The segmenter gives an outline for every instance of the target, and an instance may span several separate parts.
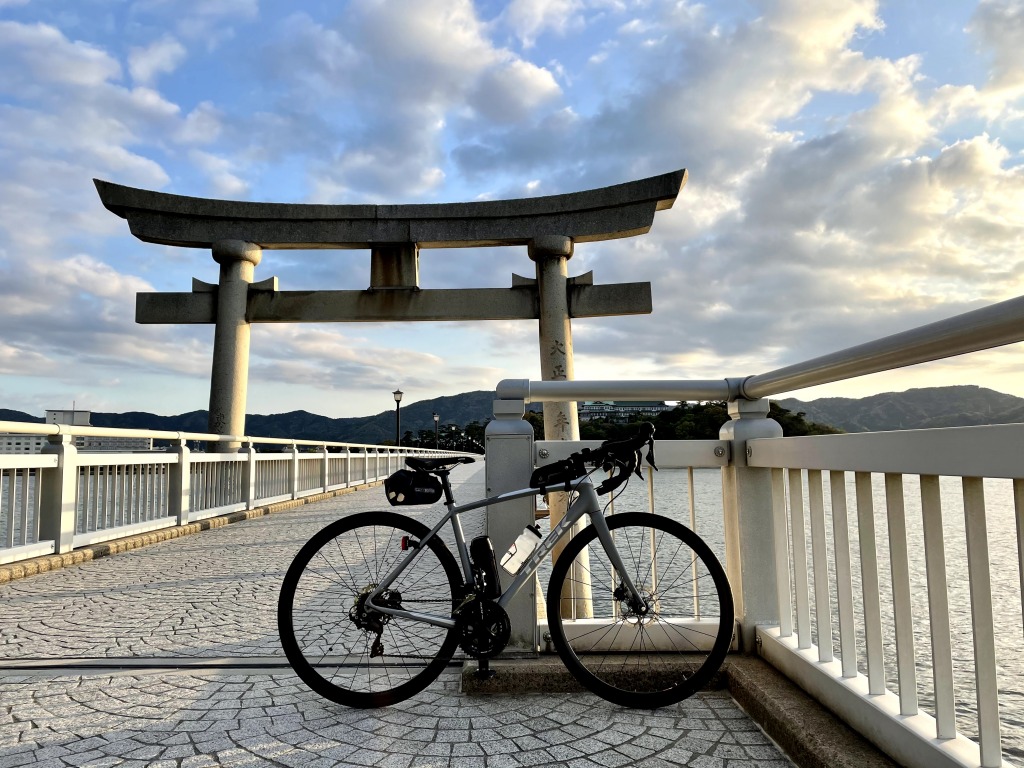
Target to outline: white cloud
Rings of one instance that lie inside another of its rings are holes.
[[[990,86],[998,90],[1011,90],[1019,93],[1024,87],[1024,4],[1018,0],[980,0],[967,30],[974,34],[983,53],[991,58]]]
[[[469,96],[469,103],[486,119],[495,123],[516,122],[534,114],[538,108],[557,99],[562,93],[550,71],[519,59],[514,59],[506,64],[495,66],[481,75],[476,87]]]
[[[233,172],[236,170],[233,162],[226,158],[198,150],[191,150],[189,156],[195,166],[204,172],[208,178],[211,190],[210,194],[214,197],[226,199],[244,199],[249,192],[249,184]]]
[[[531,47],[535,42],[537,37],[549,30],[563,34],[571,27],[582,23],[581,12],[585,6],[581,0],[511,0],[504,13],[504,20],[515,32],[526,47]]]
[[[121,77],[121,65],[103,50],[84,42],[67,40],[61,31],[47,24],[24,24],[8,21],[0,21],[0,50],[4,51],[0,59],[0,91],[35,96],[40,82],[79,87],[95,86]]]
[[[159,75],[173,72],[185,59],[188,53],[184,46],[172,37],[165,36],[146,47],[132,47],[128,55],[129,71],[134,81],[141,85],[151,85]]]

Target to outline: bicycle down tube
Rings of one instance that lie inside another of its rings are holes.
[[[533,576],[558,543],[585,514],[589,514],[603,548],[631,596],[638,600],[640,596],[628,573],[615,546],[594,487],[588,476],[583,476],[570,484],[578,496],[557,526],[551,530],[521,567],[513,581],[496,602],[503,610]],[[373,601],[387,590],[397,577],[417,555],[419,548],[436,535],[448,521],[452,521],[458,550],[467,585],[472,584],[472,573],[469,566],[469,557],[459,516],[465,512],[537,494],[539,490],[531,487],[508,492],[460,506],[452,506],[437,524],[395,568],[384,577],[367,599],[367,604],[373,609],[385,614],[428,623],[445,628],[455,627],[455,619],[379,605]]]

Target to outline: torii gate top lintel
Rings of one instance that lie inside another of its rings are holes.
[[[146,242],[184,247],[211,248],[215,243],[233,240],[252,242],[264,249],[364,249],[405,243],[427,248],[524,245],[547,235],[569,238],[574,242],[591,242],[646,234],[652,225],[655,212],[672,206],[686,180],[686,170],[682,170],[597,189],[542,197],[458,203],[392,205],[327,205],[230,201],[176,195],[128,187],[94,178],[101,201],[108,210],[127,220],[133,235]]]

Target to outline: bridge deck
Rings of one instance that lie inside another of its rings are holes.
[[[457,668],[412,700],[379,711],[350,710],[325,701],[301,684],[285,662],[274,627],[277,592],[286,566],[301,544],[315,531],[340,515],[386,506],[379,487],[0,585],[0,768],[27,765],[396,765],[518,766],[543,764],[604,765],[787,766],[791,764],[725,691],[709,691],[668,709],[648,713],[618,708],[588,693],[468,696],[461,692]],[[483,491],[483,468],[479,464],[458,469],[459,493],[468,498]]]

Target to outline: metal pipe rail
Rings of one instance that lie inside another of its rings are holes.
[[[377,482],[401,467],[406,455],[445,456],[462,455],[457,452],[363,444],[151,430],[136,430],[2,421],[0,432],[49,436],[50,444],[43,453],[0,455],[0,564],[48,554],[67,552],[75,548],[287,500]],[[171,441],[167,450],[79,452],[74,437],[139,437]],[[188,442],[241,443],[243,449],[209,453],[189,451]],[[287,446],[287,450],[257,453],[256,444]],[[301,447],[316,447],[316,451],[299,451]]]
[[[740,395],[747,399],[756,399],[804,388],[951,357],[1024,341],[1024,296],[1012,299],[843,350],[745,379],[740,388]]]
[[[397,447],[343,442],[282,438],[227,435],[173,431],[147,430],[54,424],[0,421],[0,433],[10,433],[28,435],[65,435],[91,437],[138,437],[174,441],[180,440],[191,441],[230,443],[311,446],[322,447],[322,446],[354,449],[371,448],[386,448],[393,449]],[[434,454],[434,449],[415,449],[426,454]]]
[[[754,400],[796,390],[1024,341],[1024,296],[1022,296],[766,373],[744,377],[712,380],[556,381],[536,381],[513,379],[501,381],[496,388],[497,399],[537,402],[606,399],[689,400]]]

